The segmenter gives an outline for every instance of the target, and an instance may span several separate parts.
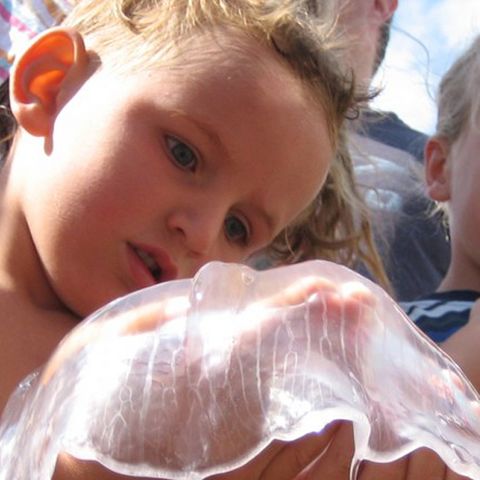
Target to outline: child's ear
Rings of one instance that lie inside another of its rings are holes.
[[[434,136],[427,141],[425,148],[425,175],[427,186],[427,191],[432,200],[444,202],[450,200],[450,165],[449,158],[450,148],[449,144],[445,138]]]
[[[53,28],[38,36],[33,42],[20,56],[15,62],[11,77],[11,90],[10,97],[12,110],[19,124],[31,134],[37,136],[47,136],[51,130],[56,115],[60,106],[59,97],[73,83],[83,80],[87,76],[88,56],[81,35],[73,30],[58,28]]]

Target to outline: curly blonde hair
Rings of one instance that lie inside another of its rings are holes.
[[[354,184],[351,160],[344,142],[344,119],[355,112],[359,102],[366,100],[365,96],[358,95],[354,87],[353,74],[342,69],[339,60],[343,47],[336,35],[336,17],[325,12],[320,16],[312,14],[315,2],[301,2],[293,0],[103,0],[79,0],[62,25],[74,28],[82,34],[93,59],[118,69],[146,68],[174,58],[179,43],[192,37],[202,31],[218,27],[228,27],[242,31],[274,50],[306,88],[311,98],[327,116],[330,140],[336,151],[326,183],[314,203],[277,237],[266,251],[275,263],[289,263],[312,258],[323,258],[353,266],[358,262],[366,263],[381,282],[386,283],[383,268],[373,243],[368,216]]]

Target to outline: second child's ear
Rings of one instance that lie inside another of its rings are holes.
[[[450,200],[450,166],[449,157],[450,149],[449,144],[445,138],[435,136],[428,139],[425,149],[425,175],[428,194],[433,200],[443,202]]]
[[[61,104],[60,100],[64,92],[76,82],[83,81],[87,74],[88,56],[81,35],[73,30],[58,28],[53,28],[38,36],[22,54],[16,60],[12,71],[10,99],[12,110],[19,124],[32,135],[39,136],[47,136],[50,132],[56,115]]]

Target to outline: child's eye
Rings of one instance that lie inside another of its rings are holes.
[[[185,170],[189,170],[194,172],[197,166],[198,162],[197,156],[193,150],[186,144],[174,137],[170,136],[166,136],[166,142],[167,146],[171,153],[174,163],[180,168]]]
[[[225,233],[229,241],[242,244],[247,244],[249,236],[249,232],[248,228],[242,220],[235,216],[229,215],[225,220],[224,225]]]

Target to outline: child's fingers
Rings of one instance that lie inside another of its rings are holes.
[[[290,442],[284,442],[276,441],[271,444],[251,461],[245,465],[233,471],[223,474],[208,477],[208,480],[295,480],[299,474],[326,449],[338,429],[341,425],[341,422],[334,422],[326,427],[323,431],[317,434],[310,434],[297,440]]]
[[[341,285],[337,288],[327,279],[310,277],[289,287],[281,298],[294,308],[276,309],[259,309],[260,319],[252,323],[253,327],[241,331],[235,340],[228,369],[229,384],[235,380],[239,383],[238,390],[245,392],[243,382],[252,382],[259,388],[247,390],[256,393],[255,400],[260,406],[269,383],[268,378],[274,377],[278,385],[282,385],[282,377],[287,381],[283,388],[289,388],[288,379],[299,378],[307,371],[311,361],[318,361],[318,355],[323,355],[326,360],[337,363],[339,367],[356,370],[355,365],[362,362],[362,352],[367,342],[370,331],[368,321],[372,314],[374,298],[368,289],[359,283]],[[252,407],[252,399],[247,403]],[[248,376],[255,375],[253,380]]]
[[[352,424],[346,421],[338,422],[338,427],[331,436],[328,448],[320,455],[305,469],[294,479],[296,480],[314,480],[318,479],[339,480],[349,480],[351,463],[354,451]]]
[[[364,352],[368,350],[369,340],[374,332],[373,328],[376,317],[374,308],[376,303],[375,297],[361,282],[350,282],[339,286],[336,292],[325,294],[320,293],[311,300],[308,305],[309,310],[311,331],[315,332],[322,352],[340,366],[348,366],[351,370],[355,365],[362,367]]]
[[[64,361],[74,355],[87,345],[111,339],[120,336],[137,334],[153,330],[170,319],[185,314],[189,305],[187,297],[179,296],[156,303],[152,302],[119,314],[106,320],[99,320],[84,324],[73,330],[60,344],[43,371],[42,382],[47,383]]]
[[[289,480],[296,479],[301,472],[317,458],[321,456],[342,424],[342,422],[333,422],[326,427],[321,433],[313,433],[292,442],[286,443],[282,449],[269,463],[262,473],[261,480]]]
[[[319,478],[325,478],[331,480],[349,480],[354,449],[352,426],[350,422],[344,422],[334,436],[327,450],[301,474],[294,480],[311,480]],[[405,457],[389,463],[362,462],[358,474],[357,480],[425,480],[442,479],[445,469],[443,462],[438,462],[431,466],[421,469],[421,458],[428,459],[419,455],[411,471],[418,475],[410,477],[410,457]],[[428,476],[431,472],[442,476]]]
[[[152,302],[118,316],[112,324],[112,329],[117,330],[116,334],[123,335],[130,335],[152,331],[167,321],[186,314],[190,306],[189,300],[187,296],[178,296],[166,299],[160,302]]]
[[[265,300],[266,305],[272,307],[279,307],[294,306],[306,302],[312,295],[324,292],[334,292],[338,289],[333,282],[323,277],[309,276],[296,281],[288,287],[275,295]]]
[[[320,325],[324,325],[323,331],[331,330],[334,334],[340,327],[354,331],[360,326],[367,329],[366,322],[375,305],[375,298],[368,288],[359,282],[349,282],[337,285],[325,278],[311,276],[299,280],[277,294],[251,306],[246,312],[257,316],[251,326],[257,326],[260,322],[268,330],[271,323],[274,327],[279,323],[281,315],[288,315],[290,321],[296,316],[290,314],[293,310],[288,307],[304,307],[309,327],[314,329]]]
[[[231,337],[226,343],[234,345],[231,356],[256,361],[261,352],[264,361],[269,354],[277,354],[282,355],[282,343],[285,337],[295,336],[295,325],[311,320],[304,318],[304,311],[309,300],[312,296],[319,294],[322,298],[335,293],[336,289],[333,283],[326,279],[318,277],[307,277],[295,282],[285,289],[263,300],[250,305],[237,315],[226,313],[226,321],[235,323],[227,326],[226,330]],[[302,325],[302,330],[306,329]],[[270,363],[270,358],[266,361]]]
[[[375,307],[375,298],[368,288],[359,282],[349,282],[335,286],[330,283],[308,283],[306,292],[303,296],[303,300],[308,307],[308,312],[313,322],[328,322],[332,331],[338,331],[339,328],[346,328],[354,330],[361,326],[366,326],[364,322],[367,320],[366,314]],[[297,293],[297,299],[302,298],[301,294]],[[300,284],[297,288],[303,288]]]
[[[445,479],[447,475],[447,468],[445,464],[437,454],[431,450],[426,448],[422,448],[415,451],[408,455],[408,463],[407,480],[413,480],[420,478],[427,480]]]
[[[463,476],[454,472],[448,468],[438,454],[431,450],[426,448],[421,448],[408,455],[408,468],[406,480],[415,480],[419,479],[426,480],[468,480],[468,477]],[[371,477],[365,480],[373,480],[378,477],[371,476]],[[359,480],[364,480],[362,476]],[[390,480],[388,476],[386,480]]]

